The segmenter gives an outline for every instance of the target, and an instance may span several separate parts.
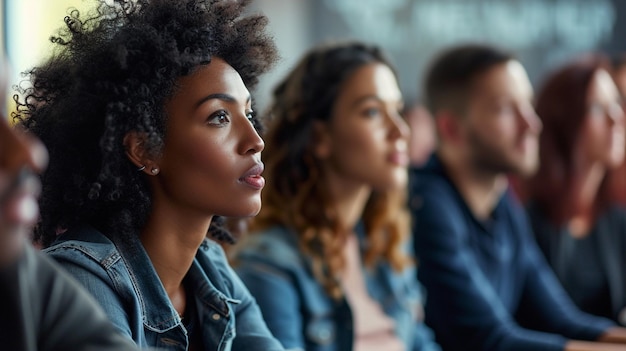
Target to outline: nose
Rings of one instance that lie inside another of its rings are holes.
[[[616,103],[611,105],[607,112],[607,119],[609,123],[611,126],[618,125],[623,125],[625,116],[624,115],[624,111],[622,106],[620,103]]]
[[[517,111],[518,119],[524,130],[528,130],[535,134],[539,134],[541,131],[543,126],[541,121],[539,117],[536,113],[532,105],[528,104],[529,105],[520,107]]]
[[[35,171],[40,172],[47,166],[48,156],[46,149],[40,141],[31,135],[13,128],[8,124],[4,117],[0,116],[0,171],[12,174],[16,174],[18,170],[24,167],[28,167]]]
[[[393,139],[403,139],[408,140],[410,135],[410,129],[408,125],[402,116],[397,111],[393,111],[388,114],[388,120],[390,124],[390,137]]]
[[[255,128],[253,124],[248,118],[244,116],[244,120],[242,123],[242,135],[239,152],[243,155],[248,154],[254,154],[259,153],[265,148],[265,144],[258,132]]]

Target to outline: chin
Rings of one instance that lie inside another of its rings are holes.
[[[536,162],[532,163],[522,164],[517,167],[514,173],[522,177],[529,177],[535,174],[538,169],[539,165],[538,162]]]
[[[392,191],[397,191],[406,189],[408,179],[405,175],[405,177],[393,177],[383,182],[381,182],[372,187],[374,189],[379,192]]]
[[[403,171],[395,176],[394,179],[392,187],[394,189],[400,189],[405,188],[408,184],[408,173],[406,169],[403,169]]]
[[[615,169],[620,167],[623,163],[623,159],[612,159],[607,162],[607,168],[610,169]]]
[[[251,203],[247,206],[246,207],[237,217],[251,217],[255,216],[260,212],[261,208],[261,204],[260,199],[259,201],[255,203]]]
[[[618,149],[619,150],[611,150],[614,152],[609,153],[609,155],[607,164],[608,168],[616,168],[620,166],[626,161],[624,152],[623,151]]]

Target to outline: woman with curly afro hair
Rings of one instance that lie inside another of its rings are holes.
[[[421,320],[421,298],[414,267],[408,254],[409,219],[406,204],[409,129],[402,117],[403,101],[394,70],[379,48],[356,42],[322,46],[310,51],[275,89],[266,138],[267,150],[263,157],[267,167],[267,186],[263,193],[264,208],[251,224],[252,232],[233,254],[237,271],[259,304],[269,328],[285,347],[313,351],[343,350],[430,351],[439,350],[430,331]]]
[[[41,220],[36,229],[36,240],[96,297],[118,329],[141,346],[177,350],[283,350],[267,329],[257,304],[229,266],[219,244],[206,238],[208,233],[220,242],[233,239],[220,227],[216,216],[246,217],[256,215],[260,208],[263,166],[259,156],[265,145],[255,127],[257,122],[248,90],[276,59],[276,48],[265,32],[266,18],[259,15],[242,16],[247,1],[185,0],[100,0],[86,19],[74,9],[65,20],[68,27],[53,39],[60,47],[47,62],[29,71],[31,86],[21,92],[24,97],[14,115],[20,124],[38,136],[50,150],[50,166],[42,177]]]

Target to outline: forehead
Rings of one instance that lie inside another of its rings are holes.
[[[249,97],[249,92],[238,72],[224,60],[219,58],[214,57],[209,64],[200,67],[190,75],[180,78],[178,82],[178,88],[171,99],[199,100],[208,94],[217,93],[227,93],[238,99],[241,98],[245,100]]]
[[[501,64],[494,66],[476,78],[471,88],[471,97],[482,98],[531,98],[533,94],[533,90],[525,70],[521,64],[515,60],[510,60]]]
[[[589,95],[602,96],[608,96],[612,97],[618,95],[616,86],[613,79],[607,71],[603,69],[597,69],[593,75],[589,89]]]
[[[398,101],[402,98],[394,72],[387,65],[380,63],[370,63],[358,68],[349,77],[342,85],[339,95],[339,100],[346,102],[369,96],[374,96],[379,99],[385,101]]]

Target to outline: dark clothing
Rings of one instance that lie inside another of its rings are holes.
[[[565,289],[569,293],[573,300],[581,309],[590,313],[608,317],[626,326],[626,313],[622,312],[626,306],[626,209],[619,206],[612,207],[599,216],[590,233],[583,238],[577,239],[572,237],[566,226],[557,226],[553,224],[544,217],[536,206],[530,204],[528,211],[537,243]]]
[[[33,249],[28,245],[18,261],[0,270],[0,349],[15,351],[113,351],[138,350],[130,339],[118,334],[96,302],[66,273],[51,260]]]
[[[567,339],[595,340],[614,323],[609,320],[580,312],[571,301],[548,266],[534,242],[528,221],[523,210],[509,190],[502,196],[489,219],[483,222],[475,217],[448,176],[437,157],[433,157],[423,170],[412,170],[411,204],[414,221],[415,249],[420,263],[419,278],[428,292],[425,309],[426,323],[434,330],[437,340],[445,350],[507,350],[563,350]]]

